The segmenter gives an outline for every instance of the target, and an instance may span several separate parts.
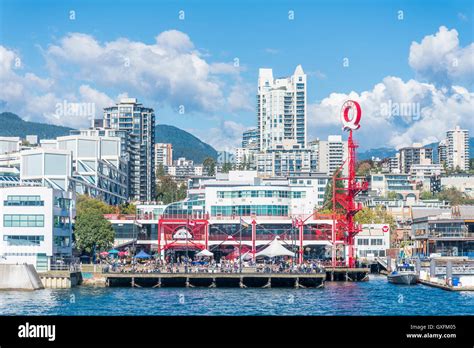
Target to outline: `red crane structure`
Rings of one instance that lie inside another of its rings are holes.
[[[356,101],[348,100],[343,105],[341,111],[341,121],[343,124],[343,130],[348,131],[348,157],[333,175],[332,191],[332,214],[333,218],[332,237],[332,266],[337,267],[337,258],[336,251],[337,245],[341,244],[347,247],[347,252],[345,256],[346,266],[351,268],[355,267],[354,241],[356,234],[361,231],[361,227],[356,223],[354,218],[356,213],[362,209],[362,204],[355,201],[356,196],[361,192],[368,189],[368,184],[365,180],[361,181],[357,181],[356,176],[356,148],[359,146],[354,142],[353,135],[353,131],[360,128],[360,121],[362,113],[360,105]],[[347,166],[347,177],[343,175],[339,176],[346,164]],[[340,188],[337,184],[338,180],[344,183]]]

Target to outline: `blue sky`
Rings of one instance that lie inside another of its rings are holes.
[[[258,69],[262,67],[273,68],[275,76],[288,76],[299,63],[308,75],[309,139],[340,132],[337,109],[340,99],[347,97],[359,98],[367,116],[361,130],[361,147],[400,146],[414,141],[427,142],[441,138],[447,127],[459,124],[474,131],[468,111],[473,105],[473,5],[471,1],[141,1],[20,1],[0,0],[0,44],[3,48],[0,58],[4,68],[0,76],[10,91],[0,93],[2,109],[16,112],[25,119],[58,123],[76,127],[87,126],[87,118],[54,115],[57,102],[92,102],[98,107],[125,94],[155,108],[158,122],[177,126],[190,131],[219,149],[227,149],[238,144],[241,131],[255,125],[255,94]],[[420,103],[422,117],[380,118],[380,104],[390,101],[401,103]],[[122,59],[129,60],[130,69],[113,68]],[[343,67],[343,58],[349,58],[349,67]],[[289,20],[289,11],[294,11],[294,20]],[[180,10],[184,10],[184,21],[179,18]],[[456,62],[455,72],[451,67],[453,58]],[[185,113],[178,113],[181,105],[185,107]],[[74,11],[75,19],[70,20],[70,11]],[[421,45],[416,52],[413,42]],[[233,66],[237,58],[239,67]]]

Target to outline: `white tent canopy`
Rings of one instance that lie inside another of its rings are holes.
[[[202,256],[209,257],[213,256],[213,253],[206,249],[204,249],[202,250],[195,255],[198,256]]]
[[[281,244],[283,244],[279,239],[279,237],[275,237],[269,244],[266,248],[256,254],[256,257],[263,256],[273,258],[273,257],[282,256],[290,256],[294,257],[295,255],[296,254],[290,251]]]
[[[241,257],[242,261],[247,261],[252,259],[252,254],[251,256],[250,252],[246,251],[248,252],[243,253]]]

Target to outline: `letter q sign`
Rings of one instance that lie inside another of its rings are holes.
[[[360,122],[362,113],[360,105],[356,101],[348,100],[343,105],[341,111],[341,121],[343,125],[343,130],[349,131],[350,130],[356,130],[360,128]]]

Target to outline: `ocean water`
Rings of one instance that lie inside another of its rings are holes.
[[[370,281],[357,283],[346,282],[326,282],[325,287],[320,289],[291,289],[189,288],[106,288],[77,287],[72,289],[47,289],[33,292],[15,291],[0,291],[0,315],[88,315],[111,316],[155,315],[163,316],[176,315],[220,315],[231,316],[254,315],[306,315],[310,316],[343,315],[474,315],[474,292],[451,292],[422,285],[410,286],[389,284],[384,276],[370,276]]]

